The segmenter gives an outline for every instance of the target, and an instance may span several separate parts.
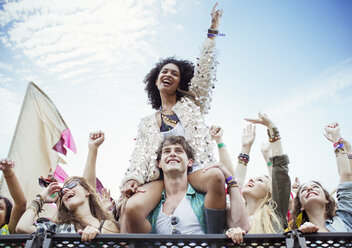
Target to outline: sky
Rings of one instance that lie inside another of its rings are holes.
[[[68,164],[62,167],[71,175],[82,175],[88,148],[88,134],[96,130],[104,130],[106,139],[99,151],[97,165],[97,176],[116,198],[119,193],[119,185],[128,166],[137,133],[137,127],[141,118],[154,112],[149,104],[144,89],[143,78],[160,58],[174,56],[195,62],[204,41],[211,21],[210,14],[215,1],[157,0],[144,1],[104,0],[97,1],[89,0],[28,0],[16,1],[0,0],[0,158],[7,156],[28,82],[33,81],[52,99],[69,127],[77,145],[77,155],[69,152],[67,158]],[[352,141],[352,119],[350,110],[352,102],[352,2],[347,0],[295,1],[256,0],[248,1],[220,0],[218,7],[224,10],[219,29],[224,36],[217,37],[218,60],[217,79],[210,112],[205,118],[208,125],[219,125],[225,129],[224,139],[235,165],[240,151],[242,130],[248,124],[242,119],[256,116],[258,111],[266,112],[277,125],[280,132],[285,153],[289,154],[291,179],[298,176],[302,182],[318,179],[330,192],[336,187],[339,181],[332,145],[323,136],[324,126],[333,121],[340,123],[343,138]],[[247,178],[266,173],[266,166],[260,152],[261,143],[268,141],[265,128],[258,125],[256,140],[252,148]]]

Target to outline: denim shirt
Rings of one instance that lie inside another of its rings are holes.
[[[204,201],[205,195],[196,191],[188,182],[188,188],[186,194],[186,198],[190,198],[191,206],[204,233],[206,233],[206,227],[204,211]],[[156,225],[158,216],[162,208],[162,204],[166,201],[165,189],[162,194],[162,198],[157,207],[149,214],[148,219],[152,226],[152,230],[151,233],[156,233]]]
[[[325,221],[325,228],[331,232],[352,232],[352,182],[346,182],[338,185],[337,192],[337,207],[336,216],[333,217],[333,219],[329,219]]]

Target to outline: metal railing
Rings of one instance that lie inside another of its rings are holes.
[[[84,248],[123,248],[150,247],[171,248],[186,247],[195,248],[208,247],[212,248],[219,247],[280,247],[284,248],[329,247],[352,247],[352,233],[328,233],[302,234],[296,231],[292,231],[284,234],[245,234],[243,243],[239,245],[234,243],[224,235],[220,234],[194,235],[166,235],[144,234],[99,234],[95,239],[90,242],[82,242],[80,234],[60,234],[48,233],[44,236],[34,235],[0,235],[0,247],[45,248],[71,248],[75,247]]]

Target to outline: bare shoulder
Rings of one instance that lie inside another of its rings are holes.
[[[120,229],[118,227],[116,223],[110,220],[106,220],[104,223],[102,230],[102,232],[100,233],[107,234],[116,233],[120,233]]]

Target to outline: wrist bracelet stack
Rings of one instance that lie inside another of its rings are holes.
[[[217,31],[219,30],[213,29],[208,29],[208,33],[207,36],[209,37],[213,37],[217,36],[219,32]]]
[[[271,135],[269,129],[267,131],[269,139],[269,142],[273,143],[274,142],[281,139],[278,129],[275,127],[272,128],[273,132],[273,135]]]
[[[238,164],[242,164],[246,166],[248,163],[250,158],[249,155],[242,153],[240,153],[238,157]]]
[[[341,154],[346,154],[345,149],[344,142],[343,138],[340,138],[337,142],[333,144],[335,155],[337,156]]]
[[[229,177],[225,180],[227,185],[227,193],[229,193],[229,189],[231,188],[235,188],[239,187],[237,183],[231,175],[230,177]]]
[[[39,193],[28,207],[27,209],[31,209],[37,214],[35,215],[39,215],[39,214],[43,209],[44,201],[41,195]]]

